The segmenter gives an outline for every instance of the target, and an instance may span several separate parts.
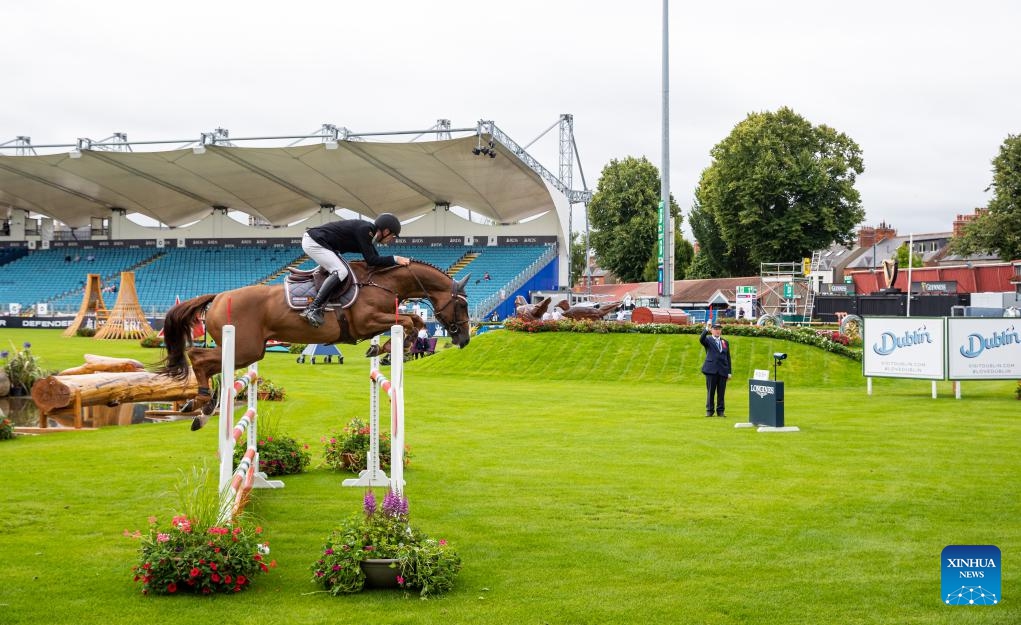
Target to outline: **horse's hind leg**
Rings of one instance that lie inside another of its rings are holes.
[[[198,395],[185,405],[185,408],[194,409],[199,409],[203,412],[193,420],[191,428],[194,431],[202,428],[216,407],[210,388],[210,379],[221,371],[221,357],[219,349],[201,348],[193,348],[188,352],[198,385]]]

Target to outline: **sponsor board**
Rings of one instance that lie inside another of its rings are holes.
[[[1008,318],[955,317],[948,319],[948,376],[950,380],[1007,379],[1021,379],[1021,319]]]
[[[943,317],[864,317],[862,335],[863,345],[863,375],[867,377],[887,377],[943,380],[946,376],[946,323]]]

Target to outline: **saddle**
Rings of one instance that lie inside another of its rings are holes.
[[[303,310],[313,302],[323,283],[330,274],[320,266],[312,270],[302,270],[289,266],[289,273],[285,279],[284,287],[285,299],[289,307],[296,310]],[[327,310],[338,308],[348,309],[356,300],[359,290],[358,284],[353,270],[348,262],[340,257],[348,271],[347,276],[335,291],[326,305]]]

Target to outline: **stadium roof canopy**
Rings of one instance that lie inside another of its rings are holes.
[[[368,216],[391,211],[404,221],[441,205],[460,206],[501,223],[511,223],[555,209],[548,185],[517,153],[528,156],[496,141],[491,149],[497,157],[472,152],[480,145],[480,136],[474,135],[444,140],[397,143],[344,140],[284,147],[241,147],[211,144],[166,151],[140,152],[99,149],[74,149],[55,154],[10,156],[0,153],[0,205],[26,210],[52,217],[74,228],[89,225],[92,217],[109,217],[112,208],[142,214],[169,226],[182,226],[209,215],[212,209],[223,208],[245,212],[275,225],[288,225],[318,212],[323,205],[346,209]]]

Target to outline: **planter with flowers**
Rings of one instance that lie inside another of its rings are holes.
[[[329,535],[319,558],[312,566],[313,582],[322,586],[333,595],[358,592],[367,587],[396,587],[408,590],[417,590],[422,597],[449,591],[461,566],[461,558],[449,546],[445,540],[431,538],[409,524],[407,499],[392,491],[388,492],[381,506],[377,507],[374,493],[369,489],[365,495],[363,512],[348,519]]]
[[[277,564],[268,560],[269,548],[260,528],[243,513],[228,523],[219,523],[220,499],[214,483],[209,482],[209,472],[202,472],[198,478],[183,482],[183,488],[198,484],[183,506],[189,512],[172,517],[169,524],[160,523],[156,517],[150,517],[148,532],[124,532],[127,536],[140,540],[138,564],[133,567],[134,581],[140,584],[143,594],[236,593],[248,589],[255,578]]]
[[[367,468],[367,459],[370,446],[370,426],[365,420],[355,417],[339,433],[335,431],[321,439],[324,446],[323,452],[325,464],[335,470],[342,470],[357,473]],[[389,470],[391,453],[391,441],[389,432],[381,431],[379,435],[379,457],[381,468],[385,471]],[[409,465],[411,456],[410,447],[405,445],[403,457],[405,469]]]
[[[275,476],[295,474],[303,472],[309,465],[311,461],[311,454],[308,450],[308,445],[300,443],[290,436],[277,434],[271,431],[263,435],[262,431],[256,444],[259,457],[259,469],[268,476]],[[235,467],[247,451],[246,445],[236,445],[234,451],[234,459]]]
[[[34,383],[38,380],[49,375],[49,372],[43,369],[37,356],[30,351],[31,343],[25,342],[22,350],[15,350],[12,345],[13,353],[5,350],[0,352],[0,360],[4,361],[3,368],[10,383],[10,395],[28,395]]]
[[[14,438],[14,430],[12,421],[5,417],[0,420],[0,440],[8,440]]]

